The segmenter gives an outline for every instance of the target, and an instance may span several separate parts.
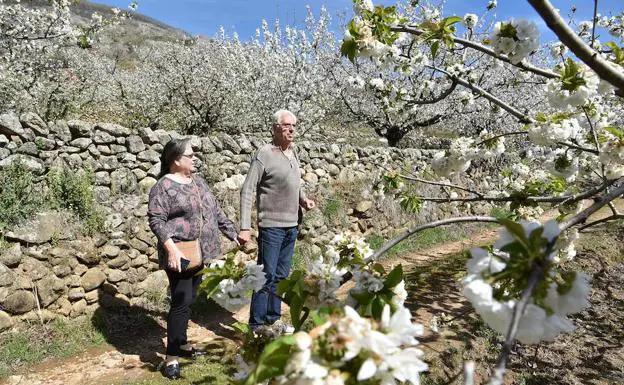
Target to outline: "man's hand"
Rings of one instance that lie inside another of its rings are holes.
[[[300,202],[300,203],[302,207],[306,210],[310,210],[314,208],[315,207],[315,203],[313,200],[309,199],[306,199]]]
[[[237,239],[240,245],[243,245],[249,241],[250,241],[251,237],[251,233],[250,230],[241,230],[238,234]]]

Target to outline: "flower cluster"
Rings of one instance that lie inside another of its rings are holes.
[[[460,137],[452,140],[449,150],[435,153],[432,160],[431,167],[439,176],[448,176],[456,173],[460,173],[466,171],[470,167],[471,161],[479,155],[479,149],[474,146],[475,140],[467,137]]]
[[[359,266],[370,262],[374,252],[363,238],[355,235],[349,232],[344,232],[346,233],[337,234],[330,242],[326,250],[326,255],[331,263],[341,269],[353,266]]]
[[[356,15],[360,15],[364,11],[372,12],[374,8],[374,6],[372,0],[355,0],[354,3],[353,8],[354,12]]]
[[[479,19],[477,15],[475,14],[469,13],[464,15],[463,21],[465,26],[470,29],[474,29],[475,28],[477,24]]]
[[[301,315],[304,306],[311,309],[328,306],[336,306],[341,302],[337,296],[337,292],[344,279],[345,275],[350,275],[355,282],[355,286],[350,290],[346,302],[364,315],[372,316],[379,320],[384,305],[389,304],[393,311],[402,306],[407,297],[401,264],[395,267],[388,274],[382,265],[377,263],[372,259],[373,253],[368,244],[362,238],[346,233],[337,235],[328,246],[324,257],[319,257],[310,261],[308,268],[292,272],[290,276],[279,283],[277,291],[290,305],[291,321],[297,330],[304,324]]]
[[[545,163],[545,167],[552,175],[561,176],[568,182],[573,182],[577,177],[579,173],[579,157],[573,157],[565,150],[560,148],[553,151],[548,154]]]
[[[624,176],[624,135],[620,135],[619,137],[613,135],[609,133],[604,134],[609,139],[601,146],[600,157],[600,161],[605,167],[605,173],[608,178],[615,179]],[[624,132],[624,130],[620,130],[619,132]],[[614,130],[611,132],[618,132]]]
[[[261,289],[266,281],[265,274],[262,269],[262,265],[258,265],[254,262],[250,261],[244,261],[241,257],[229,256],[227,259],[214,262],[200,272],[204,275],[204,279],[200,285],[200,290],[204,290],[209,298],[210,297],[221,306],[227,310],[234,312],[246,305],[250,303],[252,293]]]
[[[511,62],[515,64],[519,63],[533,53],[539,48],[539,31],[535,23],[524,20],[512,20],[508,22],[499,22],[495,24],[493,33],[491,38],[492,44],[496,52],[508,55]]]
[[[391,314],[389,305],[385,307],[380,321],[374,321],[360,316],[357,311],[347,306],[342,309],[337,309],[315,328],[308,332],[298,332],[292,336],[282,337],[268,346],[255,367],[244,364],[244,368],[250,372],[246,383],[258,383],[268,378],[269,374],[261,368],[266,367],[265,362],[271,362],[272,374],[279,373],[273,380],[277,384],[329,384],[333,385],[344,384],[349,380],[366,381],[371,384],[394,384],[407,383],[415,385],[420,384],[420,374],[429,368],[422,360],[424,353],[416,347],[418,343],[416,337],[423,335],[423,326],[412,323],[410,311],[404,307]]]
[[[529,138],[535,143],[539,145],[548,146],[556,145],[559,142],[564,142],[577,137],[582,130],[577,119],[573,118],[568,119],[556,117],[552,119],[541,119],[536,121],[530,125],[528,130]]]
[[[545,86],[546,95],[551,106],[563,111],[569,111],[588,104],[600,94],[603,95],[611,92],[611,88],[605,83],[600,81],[598,77],[589,67],[575,63],[572,59],[568,59],[561,69],[561,77],[556,79],[550,79]]]
[[[506,150],[505,143],[505,137],[501,136],[495,138],[488,130],[484,130],[479,134],[479,138],[482,142],[482,148],[483,150],[480,155],[485,159],[489,159],[498,156],[502,155]]]
[[[331,306],[336,305],[339,301],[337,297],[337,292],[342,282],[342,278],[345,272],[345,269],[339,269],[332,263],[325,263],[321,256],[309,262],[305,274],[304,281],[311,294],[306,301],[306,305],[313,308],[317,308],[323,306]]]
[[[556,243],[560,232],[556,221],[551,221],[542,226],[538,223],[521,221],[519,225],[512,222],[506,224],[507,228],[501,232],[492,252],[482,249],[471,249],[472,257],[468,263],[468,276],[463,280],[464,294],[488,325],[500,333],[507,333],[510,325],[514,308],[526,287],[526,278],[536,264],[542,264],[544,271],[542,281],[537,284],[522,316],[518,328],[517,339],[524,343],[537,343],[541,341],[551,341],[560,333],[573,330],[574,326],[566,315],[580,311],[588,304],[589,282],[586,274],[560,270],[552,262],[557,256]]]

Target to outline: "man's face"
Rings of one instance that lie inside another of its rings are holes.
[[[283,142],[289,143],[293,141],[295,134],[295,129],[294,118],[290,115],[286,114],[281,117],[281,123],[274,126],[274,133],[275,137]]]

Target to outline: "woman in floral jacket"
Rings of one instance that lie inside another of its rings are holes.
[[[195,156],[188,139],[172,139],[164,148],[161,157],[161,172],[159,180],[151,189],[149,194],[148,215],[150,228],[158,239],[158,253],[160,266],[165,269],[169,280],[171,295],[171,301],[167,321],[167,355],[164,367],[164,376],[174,379],[180,377],[179,357],[194,357],[206,353],[187,344],[187,328],[190,315],[190,306],[195,298],[201,277],[195,275],[203,266],[185,270],[181,263],[184,257],[175,242],[199,240],[203,262],[206,263],[220,254],[219,230],[232,240],[238,239],[235,226],[225,215],[218,202],[210,192],[206,181],[193,173],[195,169]]]

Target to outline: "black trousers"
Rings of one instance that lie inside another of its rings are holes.
[[[177,272],[165,269],[169,280],[171,296],[170,307],[167,320],[167,345],[166,354],[170,356],[180,356],[181,351],[181,346],[187,344],[187,329],[190,316],[190,307],[197,295],[197,289],[201,280],[201,276],[194,276],[200,268],[187,271]]]

